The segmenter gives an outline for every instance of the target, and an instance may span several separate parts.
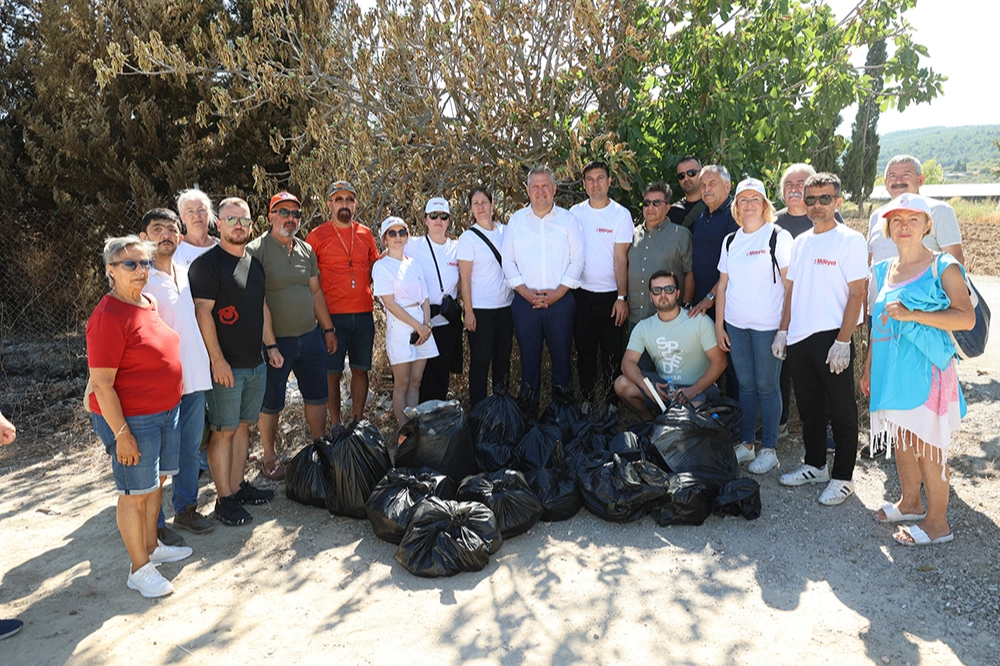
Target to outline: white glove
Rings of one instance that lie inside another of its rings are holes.
[[[774,357],[780,360],[784,360],[786,358],[787,336],[787,331],[779,330],[776,334],[773,342],[771,346],[772,353]]]
[[[850,342],[835,341],[829,350],[826,362],[834,374],[839,374],[850,366]]]

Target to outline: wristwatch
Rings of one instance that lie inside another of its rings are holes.
[[[710,301],[714,301],[715,299],[715,294],[711,292],[710,292],[706,295],[706,299],[707,299]]]
[[[323,329],[323,333],[326,334],[333,333],[337,332],[335,328],[330,328],[328,329]]]
[[[275,344],[270,344],[272,345],[265,345],[265,349],[269,351],[273,349],[277,349],[279,345]]]
[[[622,294],[617,295],[617,300],[620,301],[627,303],[629,299],[627,294],[622,295]]]

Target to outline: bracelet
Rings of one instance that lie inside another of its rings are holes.
[[[273,349],[277,349],[279,345],[275,344],[270,344],[272,345],[265,345],[265,349],[269,351]]]
[[[335,328],[331,328],[329,329],[323,329],[323,333],[326,334],[333,333],[337,332]]]
[[[115,442],[123,433],[128,426],[127,420],[121,427],[117,433],[114,438]]]

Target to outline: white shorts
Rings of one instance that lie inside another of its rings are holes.
[[[420,345],[410,344],[410,338],[415,329],[396,318],[391,312],[387,312],[386,348],[391,366],[422,359],[433,358],[439,354],[433,335],[427,341]],[[406,312],[420,322],[423,317],[423,311],[419,304],[405,308]]]

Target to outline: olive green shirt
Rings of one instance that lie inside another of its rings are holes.
[[[278,337],[297,337],[310,332],[317,326],[313,306],[313,297],[309,284],[311,278],[319,275],[317,260],[312,248],[304,241],[296,237],[292,237],[292,250],[290,254],[285,246],[268,232],[251,241],[247,246],[247,252],[258,259],[263,266],[265,274],[265,293],[267,305],[270,310],[274,335]]]
[[[633,241],[628,253],[628,282],[629,312],[628,321],[632,326],[656,313],[648,294],[648,282],[651,275],[660,270],[668,270],[677,273],[683,290],[684,275],[692,270],[692,234],[688,229],[665,220],[649,231],[643,223],[635,227]]]

